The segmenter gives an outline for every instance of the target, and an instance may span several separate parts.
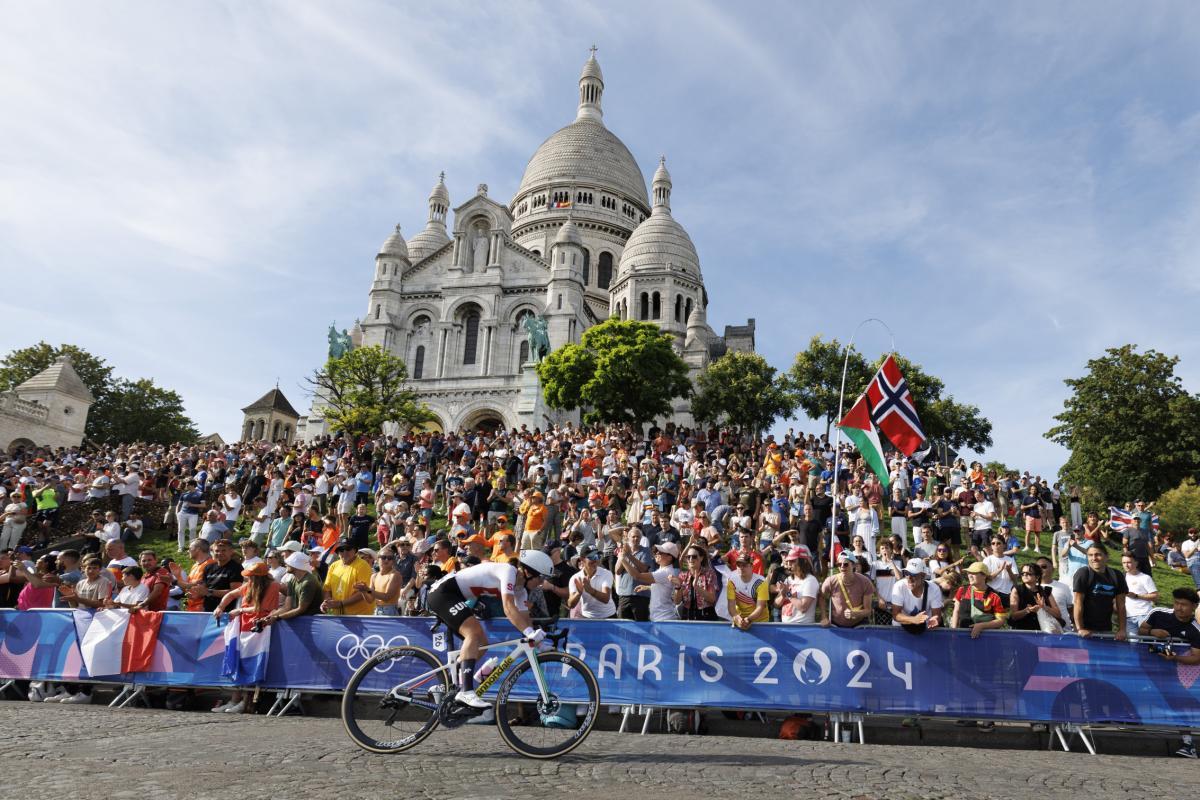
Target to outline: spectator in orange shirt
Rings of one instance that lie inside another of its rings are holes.
[[[318,546],[329,552],[337,545],[340,538],[340,533],[333,516],[327,516],[322,519],[322,527],[319,539]]]
[[[534,491],[521,507],[520,512],[525,518],[520,549],[535,549],[540,550],[545,544],[546,533],[545,529],[548,516],[543,494],[539,491]]]

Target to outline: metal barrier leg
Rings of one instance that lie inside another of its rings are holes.
[[[1064,734],[1062,725],[1053,725],[1052,730],[1054,735],[1051,739],[1050,744],[1051,750],[1056,736],[1064,752],[1070,752],[1068,740]]]
[[[129,688],[130,690],[127,697],[121,703],[117,708],[123,708],[128,706],[135,701],[140,701],[149,707],[149,703],[146,697],[145,691],[145,687],[130,683]]]
[[[618,733],[625,733],[627,728],[628,722],[631,714],[633,710],[633,706],[624,706],[622,709],[622,721]]]
[[[277,694],[274,703],[266,713],[265,716],[269,717],[279,715],[281,710],[289,700],[290,690],[285,690]]]
[[[16,688],[17,679],[11,679],[0,685],[0,697],[2,697],[10,690],[19,693],[19,692]]]
[[[125,684],[121,689],[115,698],[110,702],[109,707],[112,708],[116,708],[123,707],[128,697],[132,695],[135,689],[133,684]]]
[[[294,691],[277,714],[277,716],[284,716],[290,711],[294,709],[302,716],[304,713],[301,703],[302,693],[299,691]]]
[[[644,720],[642,728],[641,735],[647,735],[651,718],[656,709],[653,707],[645,707]]]
[[[856,721],[859,743],[861,744],[865,744],[865,739],[863,719],[861,715],[857,715]]]

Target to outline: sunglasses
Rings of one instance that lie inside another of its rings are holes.
[[[1023,576],[1032,576],[1036,574],[1030,571],[1022,571],[1020,574]]]
[[[694,560],[701,560],[700,556],[695,554],[685,555],[685,560],[691,561]]]
[[[387,555],[382,555],[378,557],[381,560],[395,560],[395,556]]]

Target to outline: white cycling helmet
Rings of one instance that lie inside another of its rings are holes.
[[[549,555],[539,550],[527,549],[519,552],[519,563],[536,572],[544,577],[551,577],[553,570],[553,562]]]

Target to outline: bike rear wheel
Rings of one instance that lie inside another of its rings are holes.
[[[495,713],[497,726],[504,741],[516,752],[529,758],[542,759],[556,758],[574,750],[590,733],[599,711],[600,693],[595,676],[583,661],[567,653],[552,651],[537,654],[537,669],[541,671],[549,699],[547,703],[540,695],[533,663],[527,660],[521,662],[502,682],[497,694]]]
[[[374,753],[395,753],[405,751],[427,738],[437,726],[439,704],[449,689],[448,670],[432,652],[410,645],[378,651],[351,676],[343,695],[341,709],[343,724],[350,738],[361,748]]]

